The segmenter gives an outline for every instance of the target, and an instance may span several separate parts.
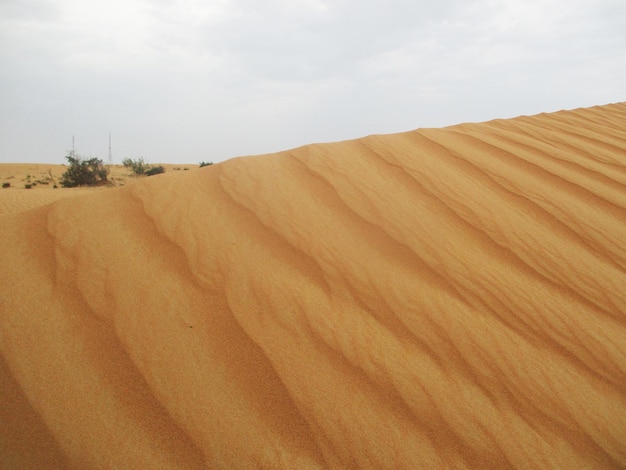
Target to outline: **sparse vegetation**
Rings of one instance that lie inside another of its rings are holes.
[[[9,182],[4,182],[2,186],[2,188],[9,188],[11,185],[11,183]]]
[[[146,176],[152,176],[158,174],[164,173],[165,172],[165,168],[163,166],[159,165],[160,166],[154,166],[145,171]]]
[[[106,184],[109,171],[104,165],[101,159],[93,158],[87,160],[71,154],[66,157],[69,164],[67,171],[63,174],[60,182],[62,186],[67,188],[81,186],[90,186]]]
[[[28,183],[27,183],[24,185],[25,189],[30,189],[32,188],[32,184]]]
[[[146,170],[148,170],[149,166],[143,157],[141,157],[136,159],[126,158],[121,163],[135,175],[138,176],[145,174]]]
[[[156,166],[152,166],[148,164],[146,160],[142,157],[136,159],[126,158],[121,163],[132,172],[135,176],[139,176],[143,175],[150,176],[157,174],[164,173],[165,169],[162,165]]]
[[[213,162],[204,162],[204,161],[199,163],[200,168],[207,166],[213,165]]]

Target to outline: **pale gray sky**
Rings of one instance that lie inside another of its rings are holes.
[[[597,105],[626,100],[626,2],[622,0],[81,0],[0,0],[0,162],[39,162],[64,163],[74,135],[77,153],[107,159],[109,131],[112,135],[114,161],[142,156],[153,163],[219,161],[237,156],[273,152],[311,143],[343,140],[378,133],[388,133]]]

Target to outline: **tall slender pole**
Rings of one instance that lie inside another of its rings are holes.
[[[72,137],[72,158],[74,158],[75,154],[75,149],[74,134]]]
[[[109,132],[109,147],[108,160],[108,164],[111,165],[112,165],[113,161],[112,160],[111,141],[111,132]]]

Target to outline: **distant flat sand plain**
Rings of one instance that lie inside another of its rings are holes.
[[[113,188],[55,189],[44,183],[24,190],[25,178],[45,179],[49,166],[0,165],[0,181],[12,184],[0,192],[0,468],[113,468],[136,469],[194,468],[587,469],[626,468],[626,102],[592,108],[307,146],[275,154],[234,159],[209,167],[133,180]],[[63,167],[51,167],[56,179]]]
[[[130,171],[122,165],[106,165],[109,170],[109,187],[95,187],[63,188],[60,182],[68,167],[62,164],[0,163],[0,185],[3,190],[0,194],[0,215],[19,212],[50,203],[62,198],[99,190],[122,186],[139,181],[145,177],[138,178],[132,175]],[[199,168],[197,164],[190,165],[174,164],[154,164],[163,166],[166,172],[186,171]]]

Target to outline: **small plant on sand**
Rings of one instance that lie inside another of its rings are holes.
[[[4,182],[2,186],[4,188],[9,188],[11,185],[11,183],[9,182]]]
[[[162,165],[156,166],[152,166],[148,164],[146,160],[142,157],[133,160],[129,158],[124,159],[122,162],[123,165],[132,172],[135,176],[139,176],[143,175],[150,176],[166,172],[165,169]]]
[[[144,158],[142,157],[136,159],[126,158],[121,163],[135,175],[139,176],[144,174],[149,168],[149,166]]]
[[[64,187],[90,186],[106,184],[109,183],[107,179],[109,171],[104,165],[101,159],[93,158],[87,160],[71,154],[66,157],[69,164],[67,171],[62,175],[60,183]]]
[[[200,161],[199,166],[201,168],[207,166],[213,165],[213,162],[203,162],[205,161],[201,162]]]
[[[30,189],[32,188],[32,184],[28,183],[27,183],[24,185],[25,189]]]
[[[159,166],[150,167],[149,169],[145,171],[146,176],[152,176],[158,174],[164,173],[165,172],[165,168],[163,166],[159,165]]]

